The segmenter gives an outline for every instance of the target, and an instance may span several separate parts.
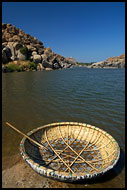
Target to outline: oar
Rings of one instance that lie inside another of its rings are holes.
[[[6,122],[6,126],[7,125],[16,131],[21,134],[25,137],[31,141],[35,144],[39,146],[41,148],[43,148],[48,151],[54,155],[54,152],[43,145],[37,142],[28,136],[26,135],[22,132],[10,124],[11,123]]]

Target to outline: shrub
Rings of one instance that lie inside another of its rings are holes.
[[[33,62],[29,61],[24,61],[21,65],[21,67],[23,71],[26,70],[36,70],[37,68],[37,64]]]
[[[20,51],[23,55],[27,55],[28,53],[28,48],[25,46],[20,48]]]
[[[16,61],[9,62],[8,64],[4,65],[2,65],[2,69],[3,71],[6,70],[7,72],[11,72],[18,71],[18,72],[22,71],[31,70],[29,71],[36,70],[37,70],[37,64],[28,60],[27,61],[17,60],[19,61],[14,62]]]
[[[37,68],[37,64],[33,62],[30,62],[29,69],[32,70],[36,70]]]
[[[11,63],[7,65],[8,71],[11,72],[18,71],[18,72],[22,71],[22,69],[19,65],[12,63]]]

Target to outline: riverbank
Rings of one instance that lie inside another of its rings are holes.
[[[20,155],[21,154],[19,154],[14,156],[10,159],[11,161],[11,162],[6,158],[4,159],[2,167],[2,188],[69,188],[74,186],[74,185],[66,183],[56,181],[56,180],[49,179],[38,174],[24,161]]]
[[[122,55],[114,57],[111,57],[107,59],[104,61],[97,62],[93,63],[95,62],[89,63],[78,63],[79,67],[95,68],[116,68],[114,69],[119,68],[125,68],[125,54],[122,54]]]
[[[119,185],[117,187],[116,184],[117,179],[116,175],[113,170],[109,172],[102,177],[94,180],[93,181],[91,180],[87,183],[83,182],[75,183],[66,183],[50,179],[42,176],[35,172],[22,158],[20,154],[16,154],[18,155],[10,156],[12,157],[3,158],[2,169],[2,188],[105,188],[103,187],[110,188],[117,188],[115,187],[123,188],[125,179],[123,178],[121,179],[119,176],[119,180],[122,180],[122,183],[119,183]]]

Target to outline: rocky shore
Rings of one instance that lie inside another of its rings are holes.
[[[75,67],[99,68],[124,68],[125,66],[125,54],[119,55],[121,56],[111,57],[109,58],[104,61],[99,62],[88,65],[79,65],[75,59],[71,57],[64,57],[60,55],[53,52],[50,47],[44,47],[43,43],[36,38],[26,33],[25,34],[23,30],[16,28],[14,25],[2,23],[2,71],[4,72],[21,71],[36,71],[50,70],[63,69]]]
[[[9,71],[8,67],[8,63],[12,65],[13,63],[13,67],[17,64],[19,68],[19,61],[22,61],[22,63],[29,60],[29,62],[33,63],[34,62],[36,64],[34,69],[39,71],[48,70],[61,69],[68,68],[72,67],[76,65],[76,61],[74,58],[70,57],[64,57],[60,55],[53,52],[50,47],[44,47],[43,43],[36,38],[30,35],[25,33],[21,30],[10,24],[8,24],[2,23],[2,70],[3,72],[7,72]],[[30,69],[26,67],[25,69],[22,69],[22,71],[28,70]]]
[[[114,57],[111,57],[107,59],[104,61],[99,62],[91,64],[91,65],[86,67],[91,68],[125,68],[125,54],[122,54],[122,55]]]

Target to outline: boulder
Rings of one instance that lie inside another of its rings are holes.
[[[11,36],[8,41],[9,42],[13,42],[13,38]]]
[[[2,63],[4,64],[8,62],[8,59],[6,54],[5,51],[2,50]]]
[[[42,61],[47,61],[47,55],[46,54],[43,54],[41,55]]]
[[[64,63],[62,68],[67,69],[65,68],[69,68],[73,65],[68,63],[64,62],[66,63]]]
[[[5,65],[3,65],[2,68],[2,72],[6,73],[9,72],[8,67]]]
[[[5,52],[9,62],[11,60],[12,52],[11,54],[11,49],[10,48],[6,46],[6,47],[3,48],[4,53]]]
[[[51,68],[45,68],[45,70],[49,71],[50,70],[54,70]]]
[[[33,61],[38,64],[39,63],[40,63],[42,58],[40,57],[42,56],[34,54],[33,57]]]
[[[52,62],[42,61],[42,66],[45,68],[53,68]]]
[[[8,33],[4,32],[2,35],[2,42],[8,42],[11,37],[12,36]]]
[[[69,63],[67,64],[75,65],[77,63],[76,59],[75,59],[71,57],[66,57],[65,60],[65,62]]]
[[[61,68],[60,64],[56,62],[56,63],[53,64],[53,69],[57,69]]]
[[[44,49],[43,48],[39,48],[37,51],[39,55],[40,53],[40,55],[44,53]]]
[[[17,58],[20,60],[27,60],[27,55],[26,54],[22,54],[19,49],[17,53]]]
[[[5,48],[6,47],[8,43],[7,42],[3,42],[5,43],[2,43],[2,49],[4,45]]]
[[[16,42],[14,44],[13,42],[13,47],[14,47],[16,51],[20,49],[20,48],[24,46],[20,43]]]
[[[110,65],[112,67],[113,66],[112,62],[107,62],[107,66],[109,67]]]
[[[33,57],[35,55],[37,55],[37,53],[38,52],[34,51],[32,53]]]
[[[7,47],[10,48],[12,56],[11,55],[11,60],[15,60],[16,58],[15,50],[13,46],[14,42],[8,42],[8,43]]]
[[[125,63],[121,63],[120,68],[125,68]]]
[[[20,42],[21,41],[20,36],[16,35],[13,36],[13,41],[16,42]]]
[[[44,53],[47,57],[48,59],[50,56],[50,59],[53,55],[53,53],[51,49],[52,48],[47,47],[49,48],[45,48]]]
[[[45,49],[45,53],[51,53],[52,51],[50,47],[46,48]]]
[[[7,24],[6,23],[2,23],[2,29],[6,30],[5,29],[7,28]]]
[[[8,22],[7,27],[13,26],[9,23]]]
[[[32,52],[37,50],[36,47],[31,46],[33,45],[26,45],[28,49],[28,50]]]
[[[38,65],[38,70],[42,69],[43,71],[43,67],[46,68],[56,69],[65,68],[72,67],[70,66],[74,63],[74,59],[72,58],[66,58],[66,59],[62,56],[53,52],[50,47],[45,48],[43,45],[43,43],[36,38],[24,32],[23,30],[19,29],[12,25],[3,23],[2,26],[2,49],[4,49],[3,57],[3,61],[5,62],[8,60],[12,61],[20,59],[23,60],[28,60],[26,59],[33,61],[38,64],[42,64],[43,65]]]
[[[37,67],[37,71],[43,71],[45,69],[42,65],[41,63],[38,63]]]

